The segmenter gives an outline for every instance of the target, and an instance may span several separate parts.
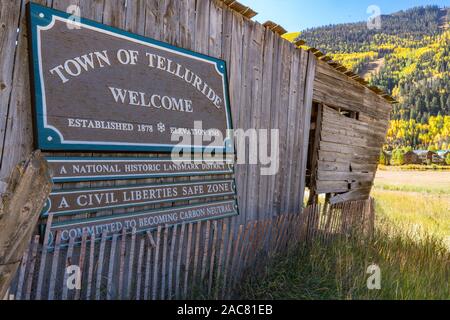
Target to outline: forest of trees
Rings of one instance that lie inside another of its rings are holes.
[[[450,148],[450,132],[444,126],[450,119],[450,31],[449,27],[450,9],[443,9],[436,6],[416,8],[381,17],[382,26],[381,30],[369,30],[366,22],[333,25],[301,31],[300,38],[306,41],[308,45],[319,49],[355,72],[363,75],[373,85],[377,86],[391,94],[399,103],[394,106],[390,134],[387,148],[391,149],[401,146],[409,146],[413,148]],[[376,60],[378,67],[375,71],[367,71],[367,66]],[[439,137],[429,137],[438,133]],[[439,127],[431,129],[435,124]]]

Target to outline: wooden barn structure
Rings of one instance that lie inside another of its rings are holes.
[[[324,58],[319,59],[316,67],[313,92],[312,125],[310,136],[310,146],[308,171],[309,173],[310,201],[314,201],[318,194],[326,194],[330,204],[346,201],[368,199],[377,169],[380,154],[388,128],[393,99],[376,88],[368,87],[366,82],[341,66]],[[324,55],[312,49],[318,57]]]
[[[437,153],[441,160],[439,161],[442,163],[446,164],[446,159],[450,153],[450,150],[441,150],[437,152]]]
[[[236,178],[240,216],[218,221],[205,221],[178,226],[161,226],[156,230],[150,230],[141,240],[134,232],[128,241],[128,232],[114,236],[112,242],[102,237],[100,247],[93,240],[89,245],[84,237],[81,249],[71,243],[68,249],[57,249],[47,256],[45,242],[35,237],[20,270],[13,293],[20,289],[19,298],[80,298],[80,291],[73,295],[61,286],[65,276],[58,266],[76,258],[85,263],[105,260],[105,267],[89,271],[89,289],[83,288],[83,295],[89,300],[97,287],[95,298],[131,298],[130,287],[134,288],[134,298],[160,298],[178,296],[181,282],[187,292],[188,279],[209,277],[210,290],[216,263],[220,271],[214,274],[214,279],[222,279],[223,273],[244,272],[245,266],[240,265],[256,247],[264,250],[265,235],[274,242],[277,251],[280,243],[289,243],[284,232],[296,239],[295,232],[301,223],[289,215],[303,219],[305,187],[310,189],[310,203],[315,204],[318,194],[326,194],[329,204],[344,206],[345,202],[369,199],[380,152],[385,139],[393,99],[315,49],[306,50],[300,47],[304,42],[291,43],[280,37],[286,30],[271,21],[263,24],[250,20],[257,14],[249,8],[231,0],[135,0],[37,0],[39,4],[65,12],[70,5],[78,5],[82,17],[183,48],[225,60],[228,66],[231,107],[234,129],[279,129],[280,157],[278,174],[271,176],[260,176],[261,165],[236,165],[234,174],[210,177],[174,177],[142,180],[138,183],[194,182],[220,178]],[[3,193],[15,167],[33,153],[34,147],[26,7],[28,0],[0,2],[0,25],[5,26],[0,37],[0,177]],[[165,157],[160,153],[140,153],[46,152],[45,156],[96,158],[103,157]],[[54,184],[53,190],[113,187],[139,182],[128,181],[97,181]],[[134,212],[135,208],[120,211],[116,209],[78,215],[70,219],[82,219]],[[204,199],[144,206],[138,210],[151,210],[201,203]],[[68,217],[55,217],[39,221],[49,229],[55,224],[67,223]],[[141,281],[152,279],[152,292],[131,281],[133,274]],[[116,283],[111,278],[124,279],[128,271],[128,284]],[[116,259],[120,260],[120,271],[114,270]],[[144,266],[154,266],[150,276]],[[0,264],[13,263],[5,260],[0,255]],[[180,269],[186,272],[185,279],[180,274]],[[130,262],[124,268],[123,258]],[[253,247],[244,247],[242,243],[249,243]],[[105,285],[108,290],[100,291]]]
[[[436,152],[428,150],[414,150],[413,152],[415,153],[417,157],[419,162],[417,163],[422,164],[428,164],[439,163],[439,159],[438,161],[439,156]]]

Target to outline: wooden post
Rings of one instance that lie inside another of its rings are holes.
[[[47,164],[40,151],[36,151],[30,156],[26,162],[16,167],[10,178],[6,192],[2,196],[2,200],[0,204],[0,297],[4,297],[7,291],[19,265],[23,255],[28,246],[34,230],[36,226],[41,212],[45,204],[52,187],[51,177],[50,177]]]

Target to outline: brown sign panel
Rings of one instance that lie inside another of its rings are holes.
[[[73,215],[88,212],[93,212],[112,209],[143,206],[157,203],[172,202],[203,198],[217,197],[235,195],[235,187],[234,180],[224,180],[220,181],[203,181],[188,183],[160,184],[152,185],[132,185],[108,188],[86,189],[64,190],[53,191],[50,195],[43,213],[44,217],[52,214],[56,216],[65,215]]]
[[[172,151],[174,146],[190,148],[232,152],[231,133],[228,129],[232,128],[229,103],[226,64],[221,60],[186,50],[84,19],[78,22],[67,14],[34,4],[30,5],[30,19],[32,42],[36,124],[38,147],[44,150],[140,151]]]
[[[178,224],[204,220],[216,219],[233,216],[238,214],[237,203],[233,200],[209,203],[183,207],[179,207],[122,215],[118,215],[57,223],[51,226],[49,241],[49,246],[53,248],[56,232],[61,236],[61,245],[68,244],[71,239],[76,243],[81,241],[84,232],[90,239],[93,235],[95,240],[99,240],[104,231],[108,237],[121,233],[124,228],[128,234],[134,229],[137,233],[154,229],[160,226],[168,226]]]
[[[52,173],[52,178],[55,183],[87,181],[106,180],[142,179],[173,176],[193,176],[208,175],[233,174],[233,166],[232,162],[218,162],[199,160],[186,161],[182,160],[175,160],[159,158],[67,158],[49,157],[47,160]]]

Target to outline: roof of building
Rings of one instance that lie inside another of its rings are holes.
[[[450,150],[440,150],[436,152],[438,153],[437,154],[442,157],[443,156],[444,156],[449,153],[450,153]]]
[[[339,72],[347,76],[357,82],[366,87],[376,94],[381,97],[388,102],[392,104],[398,103],[393,97],[385,92],[379,88],[375,86],[371,86],[367,81],[344,66],[319,50],[319,49],[308,47],[307,50],[311,52],[320,60],[326,63]],[[239,13],[245,17],[251,19],[255,17],[258,13],[251,9],[250,7],[243,5],[237,1],[231,0],[219,0],[231,9]],[[262,25],[267,28],[268,28],[281,36],[287,32],[283,27],[271,21],[268,21]],[[298,48],[303,47],[306,45],[305,41],[299,39],[294,43]]]
[[[435,153],[435,152],[427,150],[414,150],[413,152],[418,155],[421,156],[421,155],[425,155],[429,153]]]

